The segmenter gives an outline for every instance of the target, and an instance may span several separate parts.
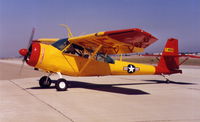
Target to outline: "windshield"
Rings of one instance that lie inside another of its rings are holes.
[[[69,44],[68,38],[64,38],[66,39],[61,39],[52,44],[52,46],[56,47],[57,49],[62,50]]]

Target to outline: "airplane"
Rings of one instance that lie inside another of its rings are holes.
[[[182,73],[182,71],[179,67],[179,57],[182,57],[184,55],[179,55],[178,48],[178,40],[174,38],[168,39],[163,51],[159,61],[156,66],[152,65],[131,62],[127,62],[122,60],[122,54],[143,52],[145,48],[146,48],[158,40],[157,38],[153,36],[149,33],[143,30],[136,28],[127,29],[110,31],[99,32],[80,36],[74,37],[71,32],[67,25],[63,25],[67,30],[68,34],[68,38],[59,39],[55,38],[45,39],[46,38],[41,39],[33,40],[35,29],[33,28],[29,42],[29,45],[27,49],[20,49],[19,54],[23,56],[23,66],[25,62],[36,70],[41,69],[49,74],[40,78],[39,82],[40,88],[49,88],[53,80],[50,79],[51,74],[56,73],[58,74],[59,78],[58,80],[54,81],[55,85],[57,91],[66,91],[69,86],[69,82],[63,78],[62,74],[63,75],[80,77],[81,76],[95,76],[118,75],[163,75],[161,76],[169,75],[177,73]],[[117,54],[121,54],[120,60],[114,60],[108,55],[115,55]],[[169,82],[169,81],[166,77],[166,81]]]

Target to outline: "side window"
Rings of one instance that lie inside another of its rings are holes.
[[[70,54],[78,56],[85,58],[90,58],[94,52],[93,50],[81,47],[81,46],[75,44],[71,44],[67,49],[63,51],[63,53]],[[115,63],[113,59],[107,55],[102,53],[97,53],[94,58],[98,61],[109,63],[115,64],[113,63]]]
[[[113,59],[109,56],[107,55],[106,59],[105,57],[105,62],[114,64],[115,63]]]
[[[113,59],[107,55],[100,53],[99,52],[96,56],[96,60],[98,61],[107,62],[105,63],[110,63],[114,64],[115,63]]]
[[[96,59],[98,61],[105,62],[105,55],[103,54],[97,54]]]
[[[73,44],[71,44],[70,47],[69,46],[66,50],[62,51],[65,53],[72,54],[78,56],[83,56],[84,52],[84,48],[83,48],[80,46]]]

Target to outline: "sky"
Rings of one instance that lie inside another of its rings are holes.
[[[59,26],[59,24],[67,24],[71,29],[72,33],[76,36],[104,31],[133,28],[140,28],[150,33],[159,39],[159,40],[147,48],[144,52],[161,52],[168,38],[177,38],[179,41],[179,50],[182,52],[200,52],[200,38],[198,37],[200,34],[200,0],[0,0],[0,57],[12,57],[19,56],[18,51],[19,49],[27,47],[32,28],[35,27],[36,31],[34,39],[41,38],[66,38],[67,34],[64,28]]]

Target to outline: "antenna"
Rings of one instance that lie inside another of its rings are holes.
[[[67,31],[68,38],[72,38],[73,36],[71,31],[69,27],[67,26],[69,25],[63,24],[58,24],[61,26],[65,27],[65,28]]]

